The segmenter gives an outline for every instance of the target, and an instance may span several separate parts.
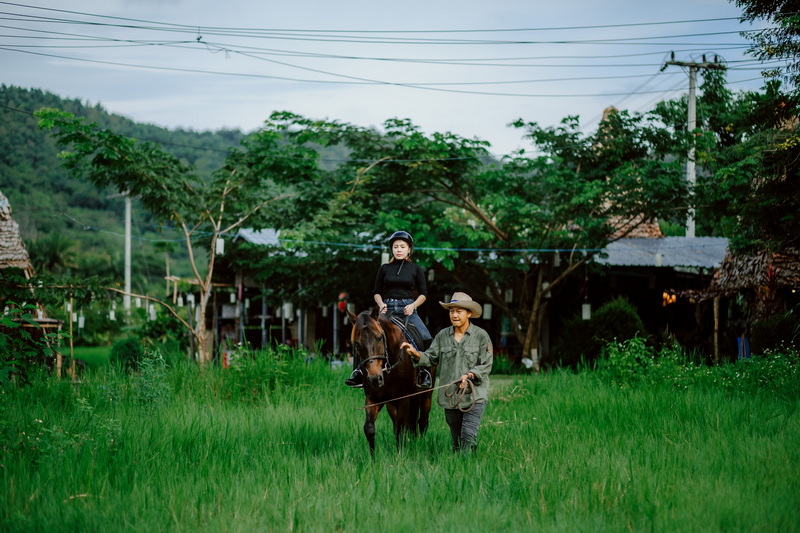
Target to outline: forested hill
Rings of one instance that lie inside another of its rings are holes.
[[[9,198],[13,213],[38,272],[47,271],[58,274],[68,274],[116,276],[122,272],[124,201],[118,197],[115,190],[100,190],[90,183],[71,178],[62,167],[57,155],[59,149],[46,133],[38,129],[34,112],[44,107],[62,109],[124,135],[161,144],[169,152],[195,166],[200,174],[208,173],[222,166],[227,150],[238,145],[245,134],[238,130],[223,130],[212,132],[173,130],[135,122],[122,116],[109,113],[99,105],[89,105],[75,99],[65,99],[48,92],[2,85],[0,92],[0,190]],[[139,281],[147,283],[163,279],[165,264],[164,244],[156,246],[156,241],[167,241],[178,236],[160,234],[134,202],[134,248],[140,256],[133,259],[141,267]]]

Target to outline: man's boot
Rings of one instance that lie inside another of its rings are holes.
[[[363,374],[360,369],[355,369],[350,376],[350,377],[345,380],[345,384],[350,387],[357,388],[363,388]]]
[[[424,389],[428,389],[433,386],[432,379],[430,372],[427,368],[420,368],[418,372],[417,381],[417,388]]]

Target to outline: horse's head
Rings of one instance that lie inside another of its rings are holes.
[[[389,368],[389,352],[386,333],[381,323],[377,307],[370,311],[363,311],[357,316],[348,311],[348,315],[353,323],[351,342],[354,352],[361,361],[361,368],[365,376],[365,380],[374,388],[379,388],[383,386],[385,381],[384,371]]]

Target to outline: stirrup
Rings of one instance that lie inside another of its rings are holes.
[[[416,384],[417,388],[424,389],[429,389],[433,387],[432,378],[429,370],[423,368],[419,371]]]

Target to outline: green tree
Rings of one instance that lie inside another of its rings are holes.
[[[431,266],[448,270],[458,284],[472,294],[495,304],[509,318],[526,354],[538,347],[546,296],[564,284],[571,274],[608,243],[629,233],[638,225],[680,204],[686,193],[680,164],[653,157],[653,147],[662,133],[641,127],[642,117],[612,112],[596,135],[584,136],[578,131],[577,119],[567,119],[560,128],[543,129],[534,123],[516,122],[535,143],[541,155],[529,159],[521,154],[502,162],[492,162],[486,141],[464,138],[448,133],[424,134],[408,120],[389,120],[384,125],[384,132],[336,122],[320,122],[285,113],[273,115],[266,128],[284,133],[290,142],[302,145],[312,142],[325,146],[343,144],[348,148],[351,160],[311,181],[293,183],[304,203],[292,206],[307,216],[287,213],[286,220],[298,221],[289,234],[299,241],[321,241],[327,238],[379,246],[390,232],[401,227],[417,234],[417,247]],[[504,297],[509,288],[516,295],[514,307]]]
[[[694,133],[696,141],[697,184],[694,191],[699,233],[729,238],[733,249],[739,251],[751,251],[767,249],[782,249],[797,245],[800,232],[800,188],[797,183],[800,138],[798,134],[797,107],[793,99],[782,91],[780,81],[768,81],[762,92],[748,91],[735,93],[726,88],[726,77],[724,71],[705,71],[698,101],[698,128]],[[687,146],[685,99],[661,102],[647,115],[654,126],[662,125],[672,135],[658,151],[664,154],[684,154]]]
[[[785,68],[772,67],[765,70],[764,74],[769,77],[783,80],[796,91],[800,88],[800,13],[797,2],[793,0],[732,0],[736,6],[744,9],[742,20],[752,22],[758,19],[762,19],[770,23],[770,27],[761,30],[744,32],[745,36],[751,39],[752,45],[747,52],[762,61],[786,60]]]
[[[281,146],[280,136],[261,135],[262,157],[257,160],[243,158],[243,152],[232,151],[225,165],[205,181],[197,176],[191,167],[152,143],[140,143],[66,112],[53,109],[42,109],[36,113],[40,120],[40,128],[51,131],[57,142],[70,150],[61,154],[65,165],[75,177],[84,177],[98,187],[113,187],[139,200],[158,222],[174,226],[182,233],[192,270],[200,295],[199,302],[200,316],[205,317],[211,292],[217,245],[221,237],[246,224],[254,228],[262,228],[268,219],[266,215],[267,208],[292,194],[276,184],[288,179],[284,176],[313,172],[315,165],[302,158],[297,158],[291,147]],[[197,343],[199,362],[204,363],[212,358],[208,348],[206,321],[202,318],[193,327],[165,302],[143,295],[133,295],[158,302],[167,309],[191,331]],[[194,249],[197,242],[205,244],[205,265]]]

